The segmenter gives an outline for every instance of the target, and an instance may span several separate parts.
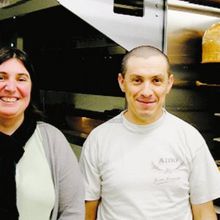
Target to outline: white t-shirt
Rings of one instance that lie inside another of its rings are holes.
[[[197,130],[187,123],[165,111],[162,117],[157,121],[149,125],[136,125],[128,121],[124,118],[123,113],[95,128],[90,134],[84,144],[80,160],[80,166],[85,178],[86,194],[86,200],[96,200],[101,198],[101,202],[98,209],[98,215],[97,220],[132,220],[136,219],[141,220],[192,220],[192,215],[189,201],[194,204],[200,204],[214,199],[220,196],[220,174],[215,163],[203,138]]]
[[[53,182],[51,173],[48,162],[45,155],[44,149],[42,143],[42,139],[38,126],[37,128],[32,136],[26,144],[24,149],[25,151],[22,157],[18,163],[16,167],[16,176],[17,198],[17,205],[19,213],[19,220],[49,220],[50,218],[51,210],[53,209],[55,201],[55,194]]]

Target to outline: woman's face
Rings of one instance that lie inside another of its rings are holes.
[[[20,119],[24,116],[24,112],[30,102],[32,82],[29,74],[27,70],[21,61],[15,58],[12,58],[0,64],[0,119]]]

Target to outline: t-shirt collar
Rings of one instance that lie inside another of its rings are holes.
[[[123,123],[123,124],[128,130],[138,133],[144,133],[149,132],[155,129],[160,126],[163,122],[167,114],[166,110],[164,109],[163,108],[163,112],[160,118],[154,122],[146,125],[139,125],[132,122],[125,118],[124,114],[126,111],[127,110],[122,111],[120,115],[121,115]]]

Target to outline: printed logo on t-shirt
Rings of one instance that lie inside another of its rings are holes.
[[[152,161],[152,169],[153,169],[155,174],[154,183],[157,184],[163,184],[173,182],[179,180],[182,174],[181,175],[181,170],[184,164],[184,162],[178,158],[170,156],[166,157],[160,157],[157,159]]]

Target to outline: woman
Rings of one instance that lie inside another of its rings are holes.
[[[41,113],[37,110],[36,105],[38,94],[36,87],[36,81],[33,68],[29,58],[25,52],[15,48],[5,47],[0,50],[0,181],[0,219],[19,220],[63,220],[84,220],[84,190],[82,178],[78,165],[78,162],[68,142],[62,132],[53,126],[42,121]]]

